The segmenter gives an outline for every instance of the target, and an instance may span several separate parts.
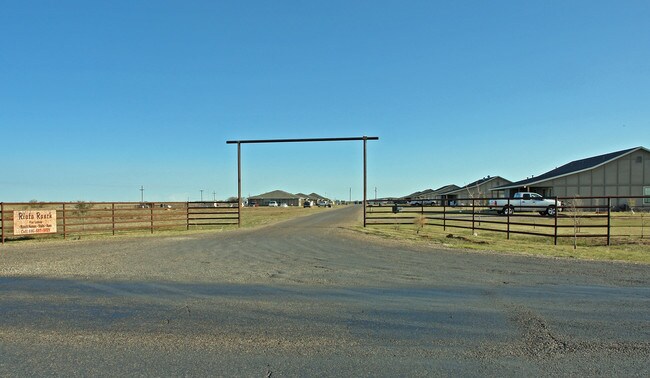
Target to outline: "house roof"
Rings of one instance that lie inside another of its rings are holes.
[[[488,176],[475,181],[468,184],[460,188],[446,192],[447,193],[452,193],[459,192],[477,187],[481,185],[489,182],[496,179],[500,179],[504,181],[510,182],[511,181],[503,178],[504,177],[496,176],[489,176],[488,174]]]
[[[312,193],[308,195],[303,193],[292,194],[288,192],[280,190],[276,190],[269,192],[255,196],[249,197],[250,199],[257,200],[273,200],[278,199],[282,200],[291,199],[301,199],[308,198],[314,200],[328,200],[328,199],[316,193]]]
[[[493,188],[490,190],[500,190],[524,187],[527,187],[538,183],[581,172],[594,169],[628,154],[632,153],[639,150],[650,152],[649,150],[643,147],[637,147],[610,153],[592,157],[573,161],[564,165],[547,172],[539,176],[534,177],[519,181]]]
[[[314,200],[312,199],[319,200],[328,200],[328,199],[316,193],[312,193],[307,196],[307,198]]]
[[[434,189],[434,194],[439,195],[445,194],[452,191],[459,189],[460,189],[460,187],[454,184],[450,184],[439,188],[435,190]]]
[[[429,197],[437,195],[442,195],[446,193],[460,188],[457,185],[451,184],[439,188],[434,190],[435,189],[427,189],[420,191],[401,197],[400,199],[421,199],[425,196]]]
[[[431,194],[434,192],[433,189],[426,189],[422,191],[418,191],[405,196],[401,197],[401,199],[405,199],[418,198],[423,195]]]
[[[250,199],[256,199],[260,200],[271,199],[295,199],[299,198],[299,197],[293,194],[280,190],[275,190],[270,192],[269,192],[255,196],[250,197]]]

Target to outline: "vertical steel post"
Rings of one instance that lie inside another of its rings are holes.
[[[472,198],[472,234],[476,233],[475,232],[475,200],[476,199]]]
[[[154,213],[153,206],[154,208],[154,203],[150,203],[150,220],[151,234],[155,233],[154,232]]]
[[[67,204],[63,203],[63,233],[64,241],[66,238],[66,232],[67,234],[66,225],[66,205]]]
[[[237,142],[237,149],[238,171],[238,227],[241,227],[241,219],[242,197],[242,190],[241,167],[241,142]]]
[[[113,203],[111,204],[112,216],[112,234],[114,237],[115,233],[115,203]]]
[[[446,206],[447,202],[446,198],[444,198],[442,199],[443,207],[443,231],[446,231]]]
[[[0,202],[0,218],[1,238],[1,243],[4,244],[5,240],[5,236],[4,219],[5,221],[4,212],[4,202]]]
[[[558,237],[558,213],[559,209],[558,202],[558,198],[559,197],[555,196],[555,205],[554,224],[554,245],[557,245]]]
[[[508,198],[507,201],[506,213],[507,217],[507,240],[510,240],[510,198]]]
[[[611,230],[611,197],[607,197],[607,206],[608,210],[607,215],[607,246],[610,246]]]
[[[363,207],[364,229],[367,224],[366,216],[367,196],[367,146],[366,148],[367,142],[367,137],[363,135]]]

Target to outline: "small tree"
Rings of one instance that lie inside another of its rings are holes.
[[[94,205],[94,204],[82,201],[78,201],[75,205],[76,210],[75,211],[80,218],[81,218],[82,224],[82,230],[85,230],[85,216]]]
[[[571,217],[573,221],[573,234],[574,232],[573,248],[576,249],[577,247],[577,241],[578,235],[581,230],[581,223],[583,214],[582,209],[583,203],[582,199],[578,198],[580,196],[576,195],[571,202],[570,208],[571,212]]]
[[[634,199],[629,199],[628,201],[628,205],[629,209],[632,214],[635,214],[636,200]]]
[[[643,208],[644,207],[638,208],[636,205],[636,199],[629,199],[628,204],[632,213],[632,214],[636,214],[635,211],[635,207],[641,219],[641,239],[643,239],[645,235],[645,217],[646,213]]]
[[[414,219],[414,223],[416,227],[416,234],[420,234],[418,233],[422,230],[427,223],[427,219],[425,216],[421,215]]]

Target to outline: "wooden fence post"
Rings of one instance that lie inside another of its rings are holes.
[[[112,234],[114,237],[115,233],[115,203],[110,204],[112,205]]]
[[[150,203],[150,230],[152,235],[154,232],[154,210],[153,212],[154,203]]]

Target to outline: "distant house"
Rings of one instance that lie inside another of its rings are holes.
[[[288,192],[280,190],[273,191],[255,196],[249,197],[248,200],[250,206],[268,206],[270,202],[275,202],[280,205],[285,204],[289,206],[303,206],[304,202],[308,200],[314,202],[321,200],[325,200],[329,201],[328,199],[316,193],[312,193],[308,195],[303,193],[292,194]]]
[[[576,196],[585,197],[620,196],[650,196],[650,150],[643,147],[637,147],[592,157],[573,161],[538,176],[492,188],[493,192],[502,192],[506,196],[512,196],[515,192],[526,191],[535,192],[544,196],[572,197]],[[626,199],[613,201],[612,206],[627,203]],[[650,199],[643,199],[644,205],[650,205]]]
[[[415,200],[423,200],[434,199],[433,195],[434,191],[433,189],[425,189],[427,190],[419,191],[415,192],[405,196],[401,197],[400,200],[408,201]]]
[[[433,198],[441,203],[445,200],[449,199],[450,198],[448,194],[453,192],[458,189],[460,189],[460,187],[454,184],[449,184],[451,185],[446,185],[435,190],[431,193],[433,196]],[[452,194],[452,197],[456,199],[455,195]]]
[[[495,194],[492,192],[493,188],[505,185],[512,182],[499,176],[488,176],[475,181],[457,189],[450,190],[444,193],[446,199],[451,200],[449,201],[458,199],[463,200],[478,198],[488,198],[495,197]],[[497,193],[496,198],[500,195]]]
[[[432,200],[436,200],[439,203],[443,200],[448,198],[447,193],[454,191],[461,188],[456,185],[450,184],[452,185],[446,185],[437,189],[426,189],[422,191],[415,192],[405,196],[401,197],[400,200],[405,201]],[[456,196],[452,196],[452,198],[456,198]]]
[[[270,202],[274,201],[278,204],[286,204],[289,206],[301,206],[305,198],[280,190],[277,190],[247,198],[250,206],[268,206]]]

